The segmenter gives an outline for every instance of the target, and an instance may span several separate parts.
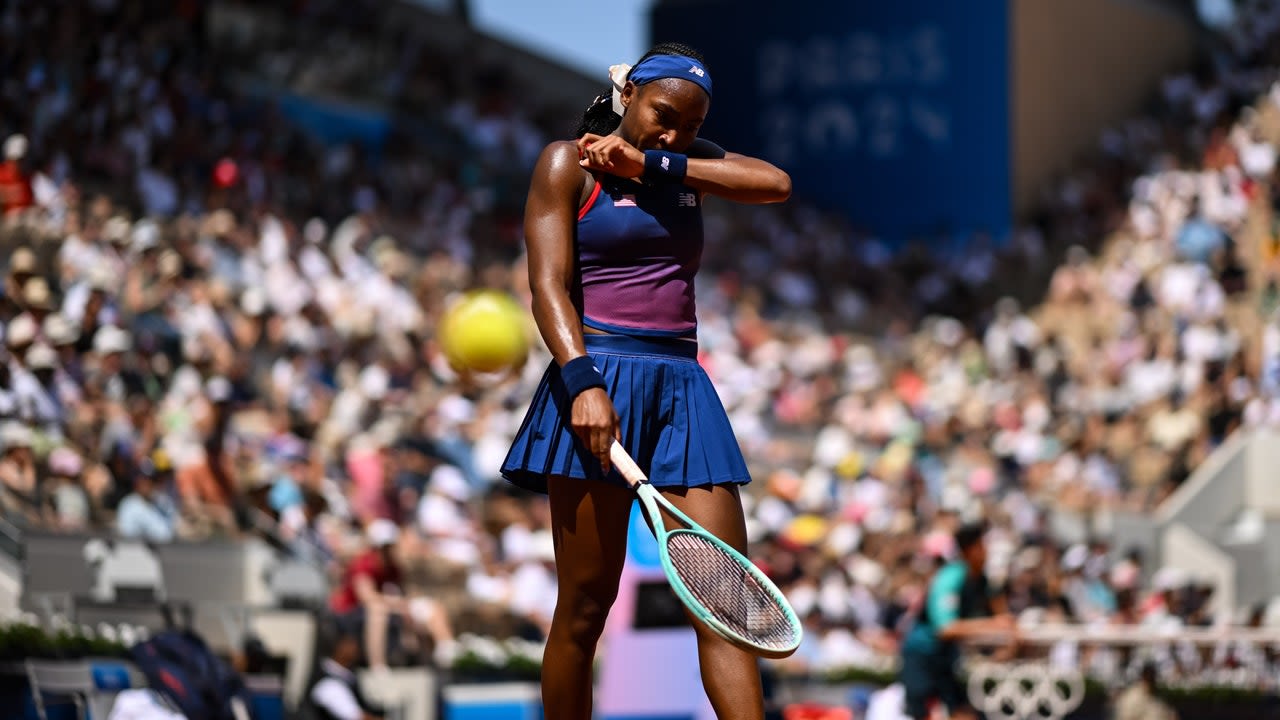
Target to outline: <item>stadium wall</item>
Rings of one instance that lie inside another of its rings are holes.
[[[1189,66],[1195,50],[1195,29],[1185,15],[1158,4],[1118,0],[974,0],[964,3],[924,0],[797,7],[760,0],[668,0],[655,5],[651,17],[652,39],[686,41],[704,52],[715,75],[716,101],[703,134],[732,149],[765,157],[791,172],[798,199],[847,212],[851,219],[893,241],[987,230],[1000,237],[1033,205],[1045,181],[1096,142],[1103,128],[1134,113],[1156,88],[1162,73]]]
[[[1100,132],[1109,125],[1137,113],[1151,97],[1163,75],[1190,66],[1196,49],[1196,31],[1188,15],[1157,3],[1126,0],[1074,0],[1065,3],[1046,0],[1011,0],[1011,89],[1014,206],[1017,213],[1028,212],[1046,182],[1081,152],[1096,147]]]

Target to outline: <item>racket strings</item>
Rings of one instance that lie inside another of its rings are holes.
[[[667,539],[667,547],[672,566],[690,594],[714,617],[738,635],[763,648],[785,650],[795,646],[796,630],[786,612],[771,592],[733,556],[717,545],[694,533],[673,532]]]

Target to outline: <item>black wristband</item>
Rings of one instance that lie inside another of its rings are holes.
[[[587,354],[573,359],[561,366],[561,378],[567,389],[571,400],[585,390],[596,387],[605,388],[606,386],[603,376],[595,366],[593,361]]]
[[[659,150],[645,150],[645,163],[644,180],[652,182],[680,183],[684,180],[687,170],[688,157],[686,155]]]

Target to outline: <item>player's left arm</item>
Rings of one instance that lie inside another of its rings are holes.
[[[750,204],[782,203],[790,197],[792,186],[789,174],[764,160],[740,154],[727,152],[714,143],[698,138],[686,150],[687,165],[684,176],[679,182],[702,193],[719,196],[732,201]],[[646,156],[617,135],[601,136],[587,134],[577,141],[581,158],[580,165],[590,170],[609,173],[620,177],[639,178],[644,175]]]
[[[764,160],[726,151],[722,157],[696,157],[690,153],[684,183],[706,194],[716,195],[732,201],[751,204],[763,204],[783,202],[790,197],[792,186],[789,174]]]

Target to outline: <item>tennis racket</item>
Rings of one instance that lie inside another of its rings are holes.
[[[657,540],[661,564],[672,588],[694,617],[733,644],[755,655],[772,658],[786,657],[795,652],[801,642],[802,630],[798,617],[779,589],[747,558],[689,518],[659,493],[622,446],[615,441],[610,452],[612,463],[635,491],[649,519]],[[683,523],[687,527],[667,529],[661,510]]]

